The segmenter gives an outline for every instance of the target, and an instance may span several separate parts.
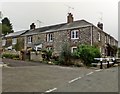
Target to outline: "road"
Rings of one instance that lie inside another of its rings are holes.
[[[82,75],[78,77],[80,79],[75,78],[78,79],[74,81],[63,86],[58,88],[55,92],[62,92],[60,91],[65,92],[118,92],[118,69],[116,68],[112,68],[110,69],[96,71],[98,70],[96,70],[87,74],[83,76]]]
[[[3,81],[2,87],[2,91],[5,92],[42,92],[43,94],[53,92],[118,92],[118,67],[115,67],[107,69],[99,70],[101,69],[94,69],[82,67],[76,68],[78,67],[65,67],[53,65],[42,64],[35,66],[29,66],[25,64],[25,66],[21,66],[5,67],[2,68],[2,83]]]

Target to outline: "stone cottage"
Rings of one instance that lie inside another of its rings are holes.
[[[110,35],[103,31],[103,23],[98,22],[97,26],[93,25],[93,24],[88,22],[85,20],[80,20],[74,21],[74,18],[72,14],[70,12],[67,17],[67,23],[63,23],[49,26],[47,26],[39,28],[35,28],[35,27],[34,23],[31,24],[30,29],[30,30],[21,36],[24,37],[24,49],[27,50],[27,49],[32,48],[36,50],[46,49],[51,50],[51,48],[54,52],[55,53],[59,54],[61,52],[62,48],[62,47],[65,43],[69,43],[71,48],[71,52],[72,52],[76,49],[79,44],[88,44],[92,46],[93,45],[97,46],[100,50],[101,54],[110,55],[113,53],[108,49],[108,45],[114,46],[118,46],[118,41]]]
[[[19,47],[16,47],[16,49],[21,50],[24,48],[24,39],[21,35],[26,33],[28,30],[21,30],[23,31],[14,32],[7,35],[3,37],[2,42],[2,47],[7,50],[10,50],[15,49],[15,45],[19,45]]]

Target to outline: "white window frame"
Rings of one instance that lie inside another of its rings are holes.
[[[75,47],[71,47],[71,53],[73,53],[75,48],[76,49],[77,49],[76,45]]]
[[[109,44],[111,44],[111,38],[109,36]]]
[[[47,33],[47,42],[53,42],[53,33],[49,33],[48,35]]]
[[[99,31],[98,34],[98,41],[101,41],[101,35]]]
[[[2,42],[2,46],[5,46],[6,44],[6,39],[3,39]]]
[[[12,45],[15,45],[17,42],[17,38],[13,38],[12,41]]]
[[[107,35],[105,35],[105,43],[107,43]]]
[[[27,43],[30,44],[32,43],[32,36],[28,36],[27,39]]]
[[[71,33],[71,39],[79,39],[79,30],[72,30]]]

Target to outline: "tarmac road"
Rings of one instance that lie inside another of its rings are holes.
[[[3,67],[2,70],[2,91],[5,92],[41,92],[44,94],[44,93],[63,92],[118,92],[118,67],[115,67],[107,69],[99,70],[101,69],[90,69],[83,67],[65,67],[53,65],[49,65],[40,63],[40,64],[38,63],[34,65],[31,64],[35,62],[27,63],[29,62],[24,62],[28,64],[28,65],[19,65],[20,64],[10,67]],[[30,65],[29,67],[29,63]]]

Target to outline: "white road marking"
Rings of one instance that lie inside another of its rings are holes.
[[[82,78],[83,77],[80,77],[76,78],[72,80],[71,80],[67,83],[71,83]]]
[[[91,72],[85,75],[90,75],[94,73],[92,72]]]
[[[44,92],[48,93],[56,90],[58,89],[56,88],[52,88],[54,89],[50,89]]]
[[[97,70],[95,70],[96,72],[101,71],[101,69]]]

